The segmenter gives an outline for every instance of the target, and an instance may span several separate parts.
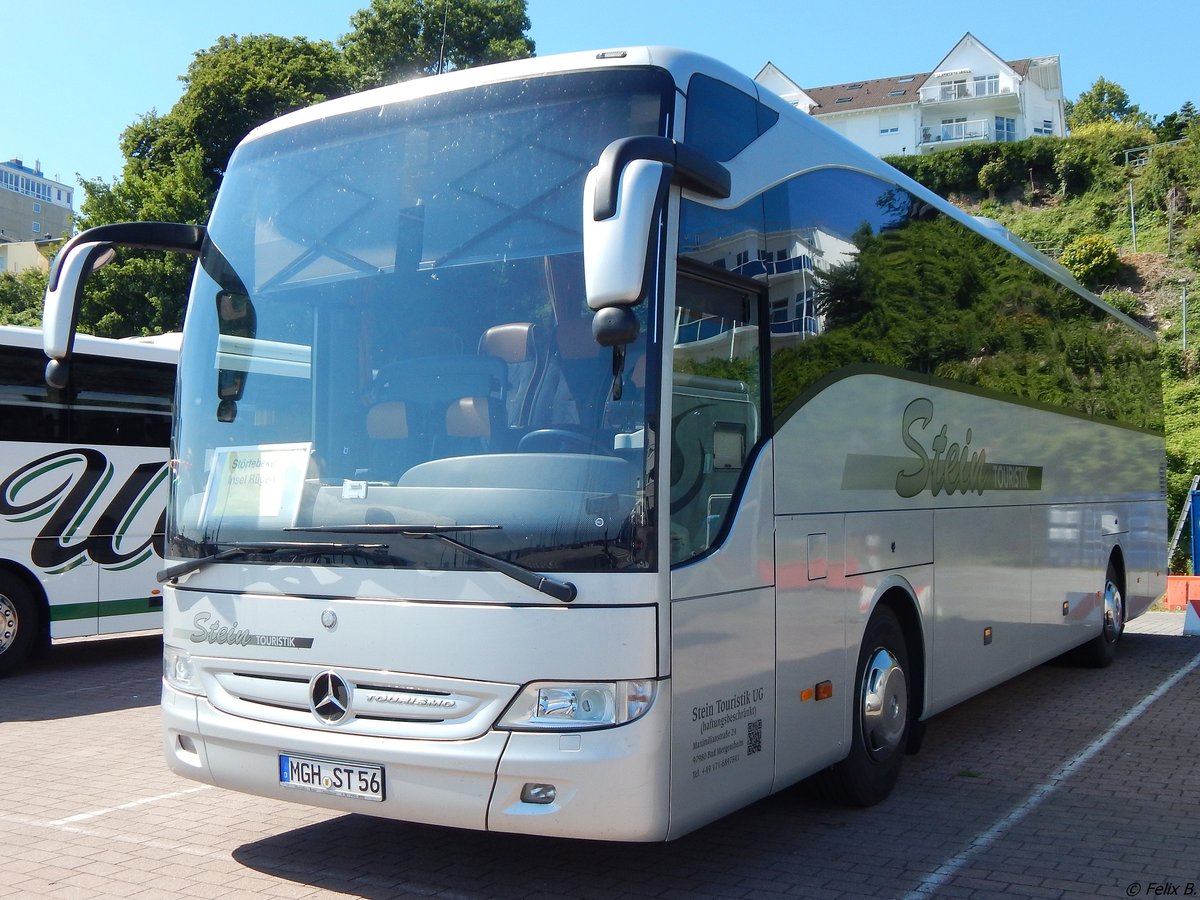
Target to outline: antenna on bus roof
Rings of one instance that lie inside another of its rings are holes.
[[[448,9],[450,4],[450,0],[444,0],[443,8],[444,14],[438,65],[437,70],[437,74],[442,74],[443,70],[445,45],[448,19]]]

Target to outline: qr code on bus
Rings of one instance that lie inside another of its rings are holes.
[[[747,728],[747,755],[751,755],[762,751],[762,718],[748,722]]]

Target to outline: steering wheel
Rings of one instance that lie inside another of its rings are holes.
[[[542,428],[531,431],[523,436],[516,447],[519,452],[562,452],[593,453],[597,452],[594,441],[588,436],[580,432],[558,428]]]

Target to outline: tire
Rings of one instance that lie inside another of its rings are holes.
[[[0,676],[10,673],[25,662],[34,646],[40,629],[38,607],[33,596],[20,580],[8,573],[0,572]]]
[[[912,709],[908,674],[908,648],[898,620],[889,608],[881,606],[876,609],[865,630],[858,658],[853,704],[853,727],[849,756],[826,771],[832,793],[844,802],[863,807],[874,805],[885,799],[897,783],[912,728]]]
[[[1079,647],[1072,653],[1072,660],[1079,665],[1092,668],[1105,668],[1113,662],[1125,625],[1125,608],[1123,584],[1120,570],[1111,559],[1107,568],[1102,596],[1103,607],[1102,612],[1103,619],[1100,634]]]

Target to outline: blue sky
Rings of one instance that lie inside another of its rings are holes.
[[[665,44],[696,50],[716,57],[752,76],[769,60],[802,85],[810,87],[931,70],[968,30],[1005,60],[1059,54],[1067,98],[1074,99],[1101,75],[1120,84],[1143,110],[1161,117],[1190,100],[1200,105],[1200,79],[1186,75],[1200,25],[1200,5],[1194,0],[1147,0],[1119,5],[1086,0],[933,0],[922,3],[806,3],[777,0],[527,0],[537,55],[636,44]],[[197,50],[208,48],[220,35],[270,33],[334,41],[350,30],[349,17],[370,0],[213,0],[165,3],[160,0],[63,0],[50,6],[0,0],[0,11],[11,11],[31,27],[7,32],[2,56],[7,84],[0,112],[0,159],[21,158],[30,166],[39,159],[46,175],[74,186],[77,175],[112,179],[120,174],[122,159],[118,144],[121,131],[149,110],[168,111],[182,91],[179,79]]]

